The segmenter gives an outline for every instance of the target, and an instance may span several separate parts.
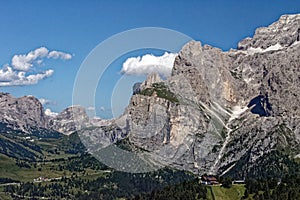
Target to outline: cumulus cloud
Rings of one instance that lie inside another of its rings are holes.
[[[38,71],[32,67],[36,65],[41,65],[45,59],[55,59],[68,60],[72,58],[72,55],[70,54],[58,51],[50,51],[45,47],[40,47],[26,54],[14,55],[11,61],[11,65],[5,64],[0,70],[0,86],[12,86],[29,85],[33,85],[38,83],[39,81],[51,76],[54,72],[54,70],[50,69],[43,71]],[[28,72],[30,69],[30,73]]]
[[[46,108],[44,112],[45,114],[46,115],[50,117],[55,117],[59,114],[54,112],[52,112],[48,107],[47,110]]]
[[[132,57],[127,59],[123,64],[122,68],[121,73],[129,75],[147,75],[152,73],[155,72],[163,76],[164,77],[168,77],[172,74],[171,73],[174,61],[177,55],[177,54],[173,53],[169,53],[165,52],[162,56],[155,56],[151,54],[147,54],[141,57]]]
[[[49,105],[54,103],[50,100],[44,98],[40,98],[38,99],[43,106],[45,105]]]
[[[14,55],[12,59],[12,67],[16,70],[27,71],[36,64],[41,64],[43,61],[43,59],[48,58],[57,59],[68,60],[72,58],[72,55],[64,52],[56,51],[50,51],[45,47],[41,47],[31,51],[27,54]]]
[[[48,55],[49,50],[48,49],[44,47],[41,47],[37,49],[28,53],[29,54],[14,55],[12,59],[12,67],[17,70],[27,71],[28,70],[33,66],[34,61],[35,61],[38,59],[43,58]],[[39,62],[41,63],[42,61],[40,60]]]
[[[54,71],[50,69],[45,71],[34,74],[27,75],[26,72],[20,71],[15,71],[10,67],[7,66],[1,69],[0,70],[0,86],[12,86],[29,85],[33,85],[38,83],[39,81],[51,76],[54,72]]]
[[[19,76],[22,76],[22,73],[20,72],[18,73],[15,71],[10,67],[6,65],[7,66],[5,66],[1,69],[0,70],[0,82],[9,82],[13,80],[18,79]]]
[[[48,56],[46,57],[55,59],[70,60],[72,57],[72,55],[67,53],[56,51],[51,51],[48,55]]]

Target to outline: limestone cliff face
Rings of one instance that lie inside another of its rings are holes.
[[[47,117],[45,116],[43,108],[39,100],[32,96],[27,96],[16,98],[9,94],[5,93],[0,93],[0,122],[4,123],[8,126],[14,129],[23,131],[28,132],[33,128],[37,128],[41,127],[43,128],[47,128]]]
[[[127,137],[132,145],[141,148],[149,154],[153,162],[161,163],[194,172],[226,174],[238,167],[243,169],[240,175],[245,176],[262,157],[275,150],[288,148],[290,156],[297,156],[300,152],[300,112],[299,106],[300,82],[300,43],[299,39],[300,15],[284,15],[276,22],[267,27],[257,29],[253,38],[246,38],[240,42],[237,49],[226,52],[208,45],[203,45],[199,42],[192,41],[184,46],[175,60],[171,77],[164,81],[160,80],[156,75],[151,75],[144,83],[135,85],[134,94],[122,118],[127,122],[121,129],[116,121],[111,124],[108,134],[104,138],[111,137],[106,143],[107,145]],[[105,130],[105,125],[100,130]]]
[[[172,73],[173,76],[179,75],[183,75],[188,81],[198,100],[206,103],[210,100],[223,102],[227,104],[225,105],[235,104],[238,100],[240,96],[236,86],[237,82],[231,75],[228,69],[230,62],[230,60],[226,54],[219,49],[206,45],[202,46],[200,42],[192,41],[185,45],[179,54],[175,61]]]
[[[299,23],[300,17],[298,13],[293,15],[285,15],[281,16],[279,20],[267,27],[263,27],[256,29],[255,33],[253,38],[247,38],[238,43],[238,50],[256,50],[254,49],[269,50],[276,49],[276,47],[280,47],[280,48],[292,46],[295,42],[300,40],[300,32]]]
[[[169,166],[197,173],[236,174],[240,177],[244,177],[253,172],[259,163],[268,155],[276,150],[284,151],[291,157],[300,156],[300,111],[299,107],[300,81],[300,14],[296,15],[284,15],[276,22],[267,27],[257,29],[253,38],[246,38],[239,43],[236,50],[224,51],[196,41],[191,41],[184,46],[175,60],[171,77],[166,80],[161,80],[157,74],[151,74],[145,81],[134,86],[133,95],[127,108],[121,117],[111,120],[89,120],[83,108],[73,107],[65,110],[56,117],[46,120],[41,105],[30,97],[15,99],[6,94],[1,94],[0,99],[1,106],[9,105],[9,107],[1,110],[2,120],[12,122],[25,129],[27,125],[47,127],[68,134],[77,131],[89,151],[110,166],[121,170],[137,168],[137,172],[144,171],[136,166]],[[124,142],[129,143],[134,151],[130,154],[111,148],[112,144],[124,146]],[[30,111],[30,115],[24,117],[21,112]]]
[[[61,112],[57,116],[53,117],[45,115],[45,111],[42,105],[38,99],[32,96],[25,96],[18,98],[14,97],[7,93],[0,93],[0,122],[11,128],[25,132],[30,133],[32,130],[41,128],[46,129],[52,129],[60,132],[64,134],[68,135],[91,124],[93,120],[89,120],[84,108],[77,106],[73,106],[66,109]]]
[[[56,116],[50,119],[49,122],[49,128],[65,134],[68,135],[87,126],[89,123],[89,119],[84,108],[79,106],[72,106],[70,107],[65,109],[60,113]]]

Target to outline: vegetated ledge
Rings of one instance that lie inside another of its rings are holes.
[[[131,152],[149,152],[149,151],[145,149],[133,144],[134,143],[131,143],[128,137],[126,138],[125,138],[116,142],[115,145],[119,148],[126,151]]]
[[[160,98],[163,98],[173,103],[179,103],[179,101],[175,94],[168,89],[166,85],[162,82],[158,82],[160,83],[153,83],[151,88],[147,88],[141,91],[139,94],[146,96],[153,96],[155,95]]]

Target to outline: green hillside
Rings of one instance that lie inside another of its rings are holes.
[[[279,152],[274,152],[266,159],[262,160],[261,164],[265,166],[276,166],[273,161],[280,159],[281,163],[279,167],[285,167],[287,174],[281,174],[282,182],[277,186],[278,177],[267,177],[263,173],[269,172],[266,175],[271,175],[277,172],[274,167],[264,171],[262,166],[258,166],[255,170],[256,174],[252,176],[258,175],[265,178],[255,181],[248,179],[245,185],[232,185],[228,188],[218,186],[205,186],[201,184],[198,178],[187,172],[166,168],[154,172],[141,174],[134,174],[114,171],[101,163],[96,159],[87,153],[79,137],[76,133],[66,136],[56,132],[52,132],[48,130],[36,130],[31,134],[0,127],[0,200],[25,198],[38,199],[51,197],[55,199],[149,199],[204,199],[219,200],[254,199],[260,198],[269,199],[280,197],[290,197],[297,198],[300,181],[299,176],[299,163]],[[128,151],[145,151],[142,149],[138,149],[126,139],[117,143],[118,146]],[[236,174],[238,174],[238,168],[236,168]]]
[[[209,200],[238,200],[242,198],[244,194],[245,188],[243,184],[239,185],[233,185],[229,188],[225,188],[220,186],[209,186],[207,189],[209,194],[208,197]]]

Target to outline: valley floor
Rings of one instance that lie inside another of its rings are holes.
[[[218,185],[214,186],[207,186],[207,199],[210,200],[238,200],[242,198],[244,194],[245,190],[244,184],[241,184],[237,185],[233,185],[229,188],[225,188]]]

